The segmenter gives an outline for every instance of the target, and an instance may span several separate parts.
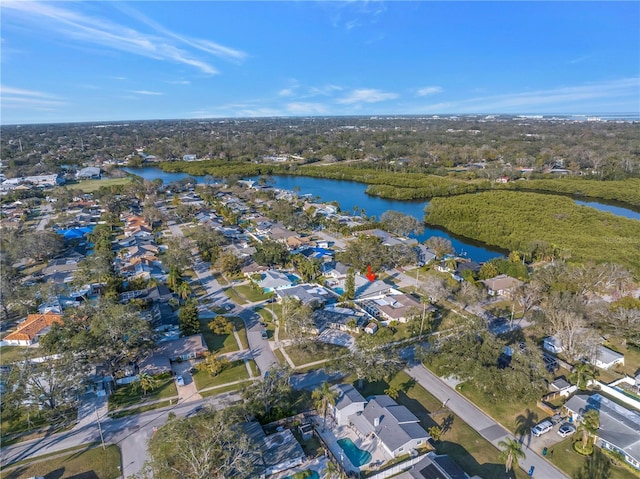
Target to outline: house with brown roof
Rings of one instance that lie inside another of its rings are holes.
[[[53,313],[36,314],[29,314],[24,322],[19,325],[16,331],[6,336],[4,340],[8,345],[21,346],[28,346],[36,342],[41,335],[46,334],[54,323],[62,323],[62,315]]]

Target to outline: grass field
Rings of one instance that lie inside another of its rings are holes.
[[[383,381],[372,383],[365,383],[364,388],[360,391],[364,397],[375,394],[384,394],[384,390],[391,386],[395,387],[399,392],[397,401],[408,408],[418,417],[423,428],[428,429],[435,425],[444,426],[445,431],[441,440],[436,443],[436,454],[449,454],[469,475],[478,475],[484,478],[504,478],[504,463],[498,458],[499,452],[493,445],[483,438],[469,426],[449,411],[441,409],[441,402],[423,388],[404,372],[400,372],[388,383]],[[523,479],[527,477],[524,471],[516,469],[516,479]]]
[[[204,398],[214,396],[228,392],[234,391],[238,391],[252,384],[254,382],[250,380],[246,380],[239,383],[223,387],[213,389],[205,391],[198,393]]]
[[[230,299],[237,304],[240,305],[246,304],[247,302],[236,290],[231,287],[224,289],[223,291],[229,298]]]
[[[215,386],[221,385],[232,382],[241,380],[248,379],[249,375],[243,361],[239,360],[231,363],[229,367],[221,372],[216,376],[211,375],[209,372],[203,371],[198,371],[192,375],[196,385],[197,389],[200,390]]]
[[[203,335],[208,348],[212,353],[219,354],[233,352],[239,350],[237,342],[233,334],[225,335],[214,334],[209,328],[208,323],[212,320],[203,318],[199,318],[201,331]],[[244,329],[244,324],[240,319],[241,327],[241,331],[238,329],[240,335],[244,334],[246,340],[246,332]],[[240,325],[240,324],[236,324],[237,329]]]
[[[264,301],[272,297],[273,293],[266,294],[253,288],[249,285],[238,285],[233,287],[234,290],[243,297],[250,302]]]
[[[286,347],[285,349],[290,358],[296,366],[301,366],[313,362],[328,359],[332,359],[345,354],[349,351],[344,347],[331,344],[321,343],[314,343],[309,346],[303,347],[294,345]]]
[[[153,390],[144,395],[141,389],[136,389],[134,383],[118,387],[113,394],[109,395],[109,410],[130,406],[154,400],[165,399],[172,397],[177,396],[177,389],[173,379],[168,373],[158,376],[158,386]]]
[[[109,445],[104,451],[99,445],[93,444],[65,453],[58,453],[37,457],[30,461],[24,461],[14,468],[4,470],[2,475],[3,479],[16,479],[43,476],[49,479],[114,479],[120,477],[121,457],[120,448],[115,445]]]
[[[86,193],[93,192],[103,187],[107,187],[125,185],[132,181],[132,177],[126,177],[122,178],[111,178],[96,180],[83,180],[76,183],[68,184],[68,188],[79,189]]]
[[[576,436],[568,438],[557,444],[552,448],[554,452],[550,461],[572,477],[576,477],[576,475],[586,460],[584,456],[579,455],[573,448],[572,444]],[[639,477],[635,475],[630,471],[622,467],[611,467],[609,474],[605,477],[608,479],[631,479]]]
[[[166,407],[171,405],[176,401],[168,400],[157,403],[149,404],[131,409],[121,410],[108,414],[112,419],[115,419],[132,415],[136,415],[152,410]]]
[[[28,358],[34,358],[42,355],[41,349],[17,346],[2,346],[0,349],[0,365],[4,366],[17,361],[21,361]]]

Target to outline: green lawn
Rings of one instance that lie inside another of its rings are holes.
[[[584,456],[579,455],[573,448],[572,444],[576,436],[568,438],[552,447],[553,454],[549,461],[572,477],[578,472],[586,460]],[[631,479],[638,477],[629,470],[623,467],[612,467],[606,479]]]
[[[23,461],[16,467],[8,470],[5,468],[2,475],[3,479],[17,479],[31,477],[43,476],[49,479],[63,479],[67,478],[80,479],[115,479],[121,476],[120,468],[121,464],[121,457],[120,448],[115,445],[108,445],[104,451],[100,445],[92,444],[80,449],[75,449],[71,452],[66,453],[56,453],[44,456],[36,457],[29,461]]]
[[[238,285],[233,287],[237,293],[244,297],[250,302],[264,301],[272,297],[274,293],[268,293],[266,294],[253,288],[249,285]]]
[[[177,389],[174,380],[168,372],[158,376],[158,386],[153,390],[144,395],[141,389],[135,390],[134,383],[118,387],[113,394],[109,395],[109,410],[113,410],[118,408],[131,406],[149,401],[163,399],[167,399],[171,397],[177,396]]]
[[[273,316],[270,311],[269,309],[262,307],[258,307],[253,310],[261,316],[263,322],[268,323],[272,322],[274,321]]]
[[[17,361],[21,361],[27,358],[32,358],[37,357],[42,355],[42,351],[37,348],[33,348],[18,346],[2,346],[0,349],[0,365],[4,366]]]
[[[252,372],[253,376],[258,377],[260,376],[260,372],[255,361],[253,360],[248,360],[248,363]]]
[[[209,373],[205,371],[198,371],[192,375],[198,389],[199,390],[249,378],[248,372],[242,360],[238,360],[231,363],[229,367],[221,372],[217,376],[213,376]]]
[[[249,347],[245,325],[244,321],[239,317],[231,316],[227,318],[234,324],[236,332],[237,332],[243,349],[248,349]]]
[[[245,304],[248,302],[243,298],[245,297],[240,296],[237,291],[236,291],[231,287],[227,288],[222,291],[234,302],[239,305]]]
[[[109,416],[113,419],[115,419],[132,415],[135,415],[152,410],[162,408],[175,404],[175,400],[168,400],[157,403],[149,404],[131,409],[121,410],[110,413]]]
[[[280,349],[274,349],[273,352],[278,361],[280,365],[288,365],[288,363],[285,358],[283,354]]]
[[[208,324],[212,319],[199,318],[201,331],[203,335],[208,348],[212,353],[219,354],[232,352],[240,350],[233,334],[225,335],[214,334],[209,328]],[[246,339],[246,332],[243,326],[242,331]],[[240,325],[236,325],[237,328]]]
[[[63,411],[61,417],[52,422],[47,414],[43,414],[37,410],[29,410],[24,406],[14,413],[4,410],[1,416],[0,427],[2,442],[2,447],[21,440],[33,439],[35,436],[42,435],[45,433],[49,434],[63,430],[75,424],[77,417],[77,408],[72,408],[66,411]],[[30,437],[24,436],[19,439],[13,438],[7,439],[8,436],[27,432]]]
[[[404,405],[418,417],[423,428],[427,429],[435,425],[441,426],[445,425],[447,429],[441,440],[436,443],[436,454],[449,454],[469,475],[478,475],[485,478],[504,478],[504,463],[498,458],[499,452],[493,445],[483,438],[469,426],[449,411],[441,409],[441,402],[433,396],[404,372],[400,372],[388,383],[382,381],[374,383],[364,383],[364,388],[360,391],[365,397],[375,394],[384,394],[384,390],[391,386],[395,387],[399,392],[397,400],[399,404]],[[527,477],[524,471],[516,469],[516,479],[523,479]],[[356,380],[353,386],[357,386]]]
[[[96,180],[84,180],[74,183],[67,185],[71,188],[75,189],[79,189],[86,193],[90,193],[95,191],[103,187],[108,187],[121,185],[125,185],[131,182],[133,178],[127,177],[122,178],[111,178]]]
[[[285,347],[285,349],[290,358],[296,366],[301,366],[313,362],[328,359],[334,359],[349,352],[347,348],[331,344],[321,343],[317,343],[313,342],[306,346],[300,346],[294,345]]]
[[[237,384],[230,385],[205,391],[198,393],[204,398],[214,396],[228,392],[234,391],[238,391],[252,384],[254,382],[250,380],[246,380],[241,382]]]

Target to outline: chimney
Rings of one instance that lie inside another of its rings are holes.
[[[374,427],[379,427],[381,419],[381,416],[378,416],[374,418]]]

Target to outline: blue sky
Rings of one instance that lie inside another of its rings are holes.
[[[1,120],[2,124],[213,117],[505,113],[560,113],[589,114],[640,111],[640,3],[636,2],[320,2],[35,2],[3,0],[1,6]]]

